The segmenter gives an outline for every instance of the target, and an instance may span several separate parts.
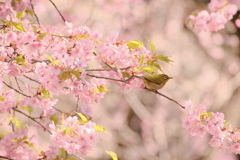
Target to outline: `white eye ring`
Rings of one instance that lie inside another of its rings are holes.
[[[169,78],[166,76],[164,76],[164,79],[167,80]]]

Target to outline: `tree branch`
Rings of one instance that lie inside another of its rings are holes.
[[[12,89],[16,92],[24,96],[31,98],[31,96],[29,96],[21,92],[7,84],[3,81],[4,84],[8,87]]]
[[[61,13],[58,9],[57,7],[52,0],[49,0],[53,5],[56,9],[64,22],[65,24],[66,21],[62,14]]]
[[[35,12],[34,7],[32,1],[33,0],[30,0],[31,7],[33,12],[38,24],[40,25],[39,19],[38,18]]]
[[[35,120],[35,119],[21,111],[16,109],[17,108],[11,108],[14,110],[19,113],[23,114],[24,115],[38,124],[45,130],[50,134],[51,134],[51,132],[39,122]]]
[[[6,159],[9,160],[15,160],[4,156],[0,156],[0,158]]]
[[[182,105],[175,100],[161,93],[156,90],[152,90],[145,87],[144,89],[148,90],[149,91],[153,92],[164,97],[173,102],[180,106],[182,109],[185,109],[185,106]]]

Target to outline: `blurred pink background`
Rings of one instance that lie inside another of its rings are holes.
[[[176,100],[181,104],[190,99],[195,106],[200,103],[206,105],[208,111],[219,112],[224,112],[226,120],[231,122],[234,128],[240,125],[240,86],[240,77],[239,40],[240,30],[236,28],[233,22],[228,22],[225,29],[217,33],[197,33],[187,27],[186,25],[188,15],[196,13],[201,10],[207,9],[207,0],[110,0],[87,0],[56,1],[55,3],[67,21],[72,22],[76,28],[81,25],[85,25],[89,27],[93,30],[97,30],[106,36],[112,31],[119,32],[122,39],[129,40],[139,40],[143,41],[146,47],[150,49],[145,36],[153,42],[156,46],[156,53],[171,56],[170,59],[174,61],[171,66],[162,62],[160,65],[165,73],[173,77],[160,92]],[[210,138],[208,135],[198,138],[190,137],[182,127],[182,120],[185,114],[181,108],[174,103],[160,96],[155,95],[154,93],[143,90],[136,90],[132,92],[126,91],[119,91],[116,85],[108,84],[111,92],[106,94],[104,98],[99,103],[92,106],[93,118],[96,123],[104,126],[109,134],[103,133],[99,142],[93,151],[88,154],[84,159],[91,160],[105,160],[111,158],[105,153],[105,149],[115,152],[118,156],[120,160],[237,160],[237,155],[222,152],[208,145]],[[63,29],[64,24],[60,16],[48,0],[35,0],[35,10],[42,25],[52,25],[57,26],[59,30]],[[66,112],[71,110],[76,104],[76,99],[73,97],[59,97],[58,108]],[[50,141],[43,137],[40,145]]]

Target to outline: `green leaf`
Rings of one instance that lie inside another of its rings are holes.
[[[71,131],[71,129],[72,128],[68,127],[64,129],[63,135],[68,134],[68,136]]]
[[[153,54],[155,51],[155,46],[152,41],[150,41],[146,36],[146,38],[148,41],[150,45],[152,52]]]
[[[66,72],[62,72],[61,71],[60,76],[61,81],[64,81],[66,77]]]
[[[57,125],[59,120],[55,115],[51,115],[53,116],[50,116],[50,120],[54,122],[55,125]]]
[[[25,11],[28,15],[29,14],[33,17],[34,17],[33,12],[32,10],[28,9]]]
[[[95,130],[101,134],[102,132],[106,132],[107,133],[104,127],[101,126],[103,125],[96,125],[94,128]]]
[[[4,101],[6,99],[4,97],[0,96],[0,101]]]
[[[15,117],[11,117],[9,121],[12,123],[15,123],[18,129],[21,129],[21,125],[20,121],[18,121]]]
[[[69,157],[69,158],[66,159],[68,160],[77,160],[73,157]]]
[[[107,85],[101,85],[96,88],[98,88],[100,92],[109,92],[110,90],[105,86]]]
[[[66,156],[66,151],[62,148],[60,148],[61,154],[62,152],[62,156],[65,160]]]
[[[117,155],[117,154],[111,151],[106,151],[107,154],[111,156],[113,160],[118,160]]]
[[[21,64],[28,68],[26,61],[22,54],[20,52],[20,55],[16,58],[15,59],[16,64],[23,63]]]
[[[145,58],[144,57],[144,56],[141,52],[140,65],[141,66],[142,66]]]
[[[152,63],[153,66],[157,68],[162,72],[164,73],[161,68],[159,64],[157,63]]]
[[[158,73],[157,72],[157,71],[155,67],[151,66],[145,66],[147,67],[143,67],[142,70],[147,73],[152,72]]]
[[[48,96],[49,91],[45,89],[45,86],[41,91],[41,95],[45,98],[46,98],[47,100]]]
[[[171,62],[175,62],[171,60],[168,58],[168,56],[159,55],[153,58],[156,60],[158,59],[163,61],[167,63]]]
[[[25,16],[25,11],[21,11],[23,12],[17,12],[16,18],[17,17],[19,19]]]
[[[53,63],[53,59],[48,55],[45,53],[45,54],[49,60]]]
[[[84,39],[88,37],[90,37],[90,39],[91,39],[90,35],[80,35],[82,36],[77,36],[76,39],[80,39],[78,40],[83,39]]]
[[[123,78],[129,78],[131,75],[127,72],[123,72],[122,75]]]
[[[28,106],[26,107],[22,106],[22,108],[29,112],[29,114],[31,114],[33,110],[32,107]]]
[[[55,159],[52,160],[61,160],[60,156],[58,154]]]
[[[76,125],[83,124],[85,124],[90,121],[87,119],[87,117],[80,113],[76,112],[79,116],[81,119]]]
[[[37,36],[42,39],[48,34],[48,33],[42,33]]]
[[[26,32],[24,28],[21,23],[13,22],[11,23],[15,28],[16,29],[20,31]]]
[[[70,73],[76,76],[78,80],[82,80],[80,77],[81,74],[80,74],[78,70],[74,70],[70,71]]]
[[[1,19],[1,20],[3,23],[4,24],[8,23],[7,22],[7,21]]]
[[[33,144],[34,143],[27,142],[29,141],[24,141],[24,143],[28,145],[28,146],[34,150],[35,150],[35,148]]]
[[[138,40],[134,40],[130,41],[126,42],[126,43],[130,50],[131,49],[135,49],[137,47],[140,49],[144,46],[142,42]]]

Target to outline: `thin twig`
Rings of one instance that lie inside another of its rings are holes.
[[[126,83],[128,84],[127,80],[116,79],[112,78],[99,76],[89,74],[85,74],[88,76],[97,78],[110,80],[117,81],[121,82]]]
[[[31,98],[31,96],[29,96],[21,92],[7,84],[3,81],[4,84],[8,87],[12,89],[16,92],[24,96]]]
[[[18,87],[21,92],[23,92],[20,87],[18,81],[16,77],[15,76],[15,80]]]
[[[26,76],[27,75],[23,75],[24,77],[28,79],[37,83],[40,84],[39,82],[31,78]]]
[[[80,98],[78,95],[77,100],[76,111],[78,111]]]
[[[62,14],[61,13],[58,9],[56,5],[51,1],[53,0],[49,0],[54,6],[56,10],[57,10],[64,22],[65,24],[66,21]]]
[[[15,160],[4,156],[0,156],[0,158],[11,160]]]
[[[113,67],[110,68],[112,69],[87,69],[84,71],[105,71],[118,70],[126,70],[130,68],[130,65],[129,67],[119,68],[118,69]]]
[[[50,134],[51,134],[51,132],[39,122],[35,120],[35,119],[21,111],[16,109],[17,108],[13,108],[14,111],[15,109],[15,111],[20,113],[24,115],[32,120],[37,123],[45,130]]]
[[[167,96],[161,93],[156,90],[152,90],[145,87],[144,89],[148,90],[149,91],[153,92],[164,97],[173,102],[180,106],[181,108],[185,109],[185,106],[182,105],[175,100],[171,98],[170,98]]]
[[[34,7],[32,1],[33,0],[30,0],[31,7],[33,12],[38,24],[40,25],[39,19],[38,18],[35,12]]]

